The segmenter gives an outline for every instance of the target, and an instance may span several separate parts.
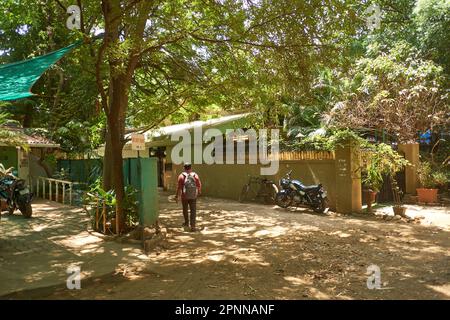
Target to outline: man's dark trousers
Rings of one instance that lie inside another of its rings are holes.
[[[183,199],[182,202],[183,210],[183,214],[186,226],[187,225],[190,220],[190,224],[191,227],[195,227],[196,221],[196,199]],[[189,218],[188,211],[188,207],[189,205],[190,213],[190,219]]]

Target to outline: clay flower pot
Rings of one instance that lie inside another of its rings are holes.
[[[396,205],[394,206],[393,207],[394,215],[402,216],[403,217],[405,216],[406,208],[406,207],[400,205]]]
[[[366,198],[367,208],[367,212],[371,213],[372,211],[372,203],[374,203],[376,199],[377,191],[374,191],[370,189],[368,190],[364,190],[365,198]]]
[[[436,203],[437,201],[437,199],[438,189],[431,189],[421,188],[417,188],[416,191],[417,191],[418,199],[419,202],[430,203]]]

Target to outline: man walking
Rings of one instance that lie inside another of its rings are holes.
[[[201,182],[198,175],[192,171],[192,167],[190,163],[184,163],[184,172],[181,173],[178,178],[177,190],[175,198],[178,203],[178,198],[181,192],[181,198],[183,210],[184,222],[183,226],[188,227],[190,221],[191,232],[196,231],[196,201],[197,197],[201,194]],[[188,212],[188,206],[190,210],[190,218]]]

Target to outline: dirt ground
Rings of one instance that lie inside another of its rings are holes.
[[[325,215],[315,214],[306,209],[287,210],[275,207],[255,204],[241,204],[235,201],[206,198],[199,198],[198,224],[203,230],[195,233],[185,231],[181,226],[183,219],[178,205],[168,201],[168,194],[162,194],[160,208],[160,224],[167,228],[168,248],[155,250],[147,256],[116,265],[115,270],[99,276],[91,276],[81,280],[81,290],[68,290],[64,282],[50,286],[18,291],[2,295],[0,299],[450,299],[450,229],[448,208],[435,208],[444,222],[439,226],[427,224],[423,225],[401,222],[381,220],[364,214],[345,216],[333,214]],[[381,288],[370,290],[367,286],[367,268],[373,264],[379,266],[381,273]],[[419,213],[427,215],[430,208],[421,208]],[[102,254],[98,259],[108,259],[108,255]]]

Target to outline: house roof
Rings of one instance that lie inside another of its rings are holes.
[[[245,126],[245,120],[251,113],[246,113],[242,114],[230,115],[203,121],[196,121],[185,123],[167,126],[149,130],[144,132],[145,142],[147,147],[177,143],[171,141],[171,135],[183,132],[184,131],[191,131],[197,128],[201,128],[204,130],[211,128],[215,128],[220,130],[225,133],[226,129],[233,129],[240,128]],[[131,141],[127,141],[125,148],[131,148]],[[131,133],[126,135],[126,138],[130,138]]]
[[[29,132],[25,133],[25,129],[18,126],[15,126],[7,125],[2,127],[1,127],[4,131],[5,130],[16,133],[18,138],[20,138],[24,143],[30,147],[43,148],[58,148],[61,146],[60,145],[46,138],[45,138],[38,134]]]
[[[197,128],[201,128],[204,130],[211,128],[219,129],[221,132],[225,133],[227,129],[231,129],[244,128],[248,117],[251,113],[245,113],[243,114],[230,115],[203,121],[196,121],[185,123],[167,126],[149,130],[144,132],[145,142],[146,148],[172,145],[178,143],[175,141],[171,141],[171,135],[174,134],[179,133],[185,130],[191,131]],[[104,146],[102,146],[97,149],[97,152],[100,156],[104,156]],[[131,150],[131,141],[129,141],[124,145],[124,150]],[[127,133],[124,137],[131,139],[132,133]]]

